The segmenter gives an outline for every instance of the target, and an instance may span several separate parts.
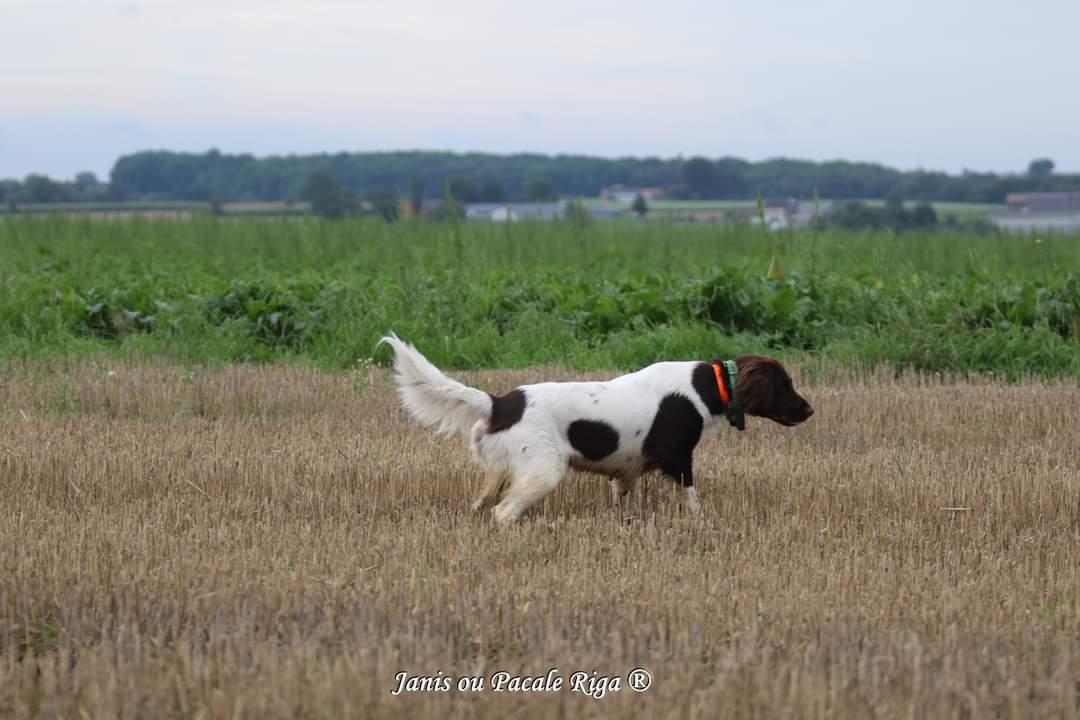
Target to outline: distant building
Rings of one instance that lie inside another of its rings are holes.
[[[1031,212],[1006,210],[988,213],[986,219],[1000,229],[1009,232],[1027,234],[1038,232],[1063,233],[1080,233],[1080,211],[1068,212]]]
[[[801,228],[809,227],[814,221],[815,216],[823,220],[828,220],[832,213],[840,209],[846,203],[842,201],[821,200],[817,201],[799,201],[793,211],[789,216],[792,227]]]
[[[787,207],[770,207],[766,206],[760,211],[756,206],[737,207],[729,211],[736,221],[746,222],[756,225],[760,225],[763,219],[766,227],[771,230],[786,229],[792,226],[792,221]]]
[[[611,202],[615,202],[632,203],[639,194],[647,200],[653,200],[662,199],[665,195],[663,188],[653,187],[645,187],[639,188],[617,184],[602,189],[600,195],[601,199]]]
[[[498,203],[469,203],[465,213],[466,220],[482,220],[496,222],[509,222],[530,219],[547,221],[565,218],[566,213],[567,201],[558,201],[546,203],[514,202]]]
[[[441,198],[423,198],[421,205],[420,216],[425,217],[429,216],[439,211],[445,201]]]
[[[817,202],[792,198],[771,198],[763,201],[763,209],[760,213],[756,206],[739,207],[732,211],[733,217],[738,221],[760,224],[763,213],[766,226],[770,229],[805,228],[810,226],[816,216],[826,221],[833,212],[844,204],[842,201],[818,200]]]
[[[736,211],[732,209],[721,209],[696,209],[669,211],[666,215],[669,219],[679,221],[686,221],[700,223],[726,223],[735,219]]]
[[[1051,232],[1056,233],[1080,233],[1080,192],[1051,192],[1046,193],[1009,193],[1006,198],[1007,209],[988,213],[986,219],[1003,231],[1018,233]]]
[[[1065,212],[1080,211],[1080,192],[1039,192],[1037,193],[1009,193],[1006,198],[1006,203],[1009,209],[1031,212]]]
[[[798,199],[790,197],[772,197],[763,199],[763,205],[766,210],[771,209],[783,210],[786,214],[794,214],[798,209],[801,203]]]
[[[583,205],[592,218],[598,220],[612,220],[634,213],[621,206],[594,202],[587,202]]]

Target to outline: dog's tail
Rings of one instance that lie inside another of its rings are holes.
[[[394,349],[394,380],[403,405],[414,420],[426,426],[435,426],[438,433],[454,433],[469,437],[471,428],[479,421],[490,418],[493,406],[492,398],[485,392],[464,385],[446,376],[420,353],[415,347],[399,339],[393,332],[379,340],[379,345],[386,343]]]

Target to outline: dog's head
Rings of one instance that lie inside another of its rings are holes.
[[[796,425],[806,420],[813,415],[814,411],[810,404],[795,391],[791,378],[781,364],[775,359],[758,356],[749,355],[736,358],[739,374],[736,386],[736,395],[742,400],[743,410],[746,414],[766,418],[788,427]]]

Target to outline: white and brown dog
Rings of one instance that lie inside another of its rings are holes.
[[[692,471],[692,453],[704,432],[718,430],[724,417],[741,431],[744,427],[744,413],[769,419],[789,427],[802,422],[814,414],[811,405],[796,392],[788,374],[776,359],[748,355],[724,362],[660,362],[605,382],[552,382],[524,385],[498,397],[462,384],[446,376],[411,345],[392,334],[380,340],[394,348],[394,378],[402,403],[413,419],[440,432],[466,436],[473,456],[485,468],[486,482],[474,510],[496,503],[493,513],[498,522],[510,523],[554,489],[571,467],[609,476],[619,497],[629,494],[639,476],[654,469],[680,483],[692,511],[700,511]]]

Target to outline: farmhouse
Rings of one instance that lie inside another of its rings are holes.
[[[1006,198],[1007,209],[988,213],[986,219],[1004,231],[1018,233],[1051,232],[1067,233],[1072,232],[1080,232],[1080,192],[1047,192],[1045,193],[1009,193]]]
[[[593,202],[585,202],[585,208],[591,218],[598,220],[611,220],[624,216],[628,213],[633,213],[619,206],[613,206],[609,204]]]
[[[772,230],[792,228],[805,228],[810,226],[815,217],[827,218],[835,208],[839,207],[842,203],[830,201],[821,201],[817,203],[793,198],[771,198],[764,201],[760,215],[756,207],[740,207],[730,211],[730,215],[734,220],[757,224],[761,224],[761,215],[764,215],[765,225]]]
[[[639,194],[646,200],[655,200],[663,198],[665,195],[663,188],[651,187],[634,187],[621,184],[617,184],[601,189],[600,198],[607,201],[614,202],[632,203]]]
[[[789,214],[789,219],[792,226],[796,228],[805,228],[810,226],[816,218],[821,219],[828,219],[834,211],[839,210],[845,203],[844,201],[820,200],[816,202],[800,200]]]
[[[1010,210],[1016,210],[1032,212],[1059,212],[1080,211],[1080,192],[1046,192],[1042,193],[1009,193],[1006,197],[1006,204]]]
[[[514,202],[502,203],[471,203],[467,206],[465,217],[470,220],[484,220],[496,222],[504,222],[528,219],[551,221],[565,217],[567,205],[566,200],[546,203]]]
[[[763,218],[766,227],[771,230],[787,229],[792,225],[787,207],[771,206],[766,205],[760,212],[757,207],[749,206],[734,208],[727,211],[727,216],[737,222],[742,222],[760,226]]]

